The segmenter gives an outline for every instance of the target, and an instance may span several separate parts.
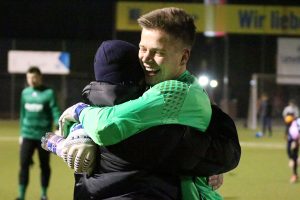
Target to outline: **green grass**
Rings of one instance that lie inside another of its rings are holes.
[[[279,199],[298,200],[300,193],[300,184],[290,184],[289,180],[291,173],[291,169],[287,166],[288,161],[285,148],[285,141],[283,138],[284,127],[275,127],[273,137],[254,138],[255,131],[246,129],[241,126],[238,126],[240,140],[242,145],[242,157],[239,166],[232,171],[224,175],[224,185],[218,190],[225,200],[268,200]],[[19,152],[18,137],[19,126],[17,121],[0,121],[0,181],[0,199],[6,200],[13,199],[17,196]],[[73,176],[73,172],[56,156],[51,157],[52,174],[49,192],[49,200],[56,200],[64,199],[65,200],[72,199],[73,187],[74,183]],[[39,164],[36,153],[34,159],[35,164],[30,171],[30,182],[27,194],[27,199],[39,199],[40,192],[39,173]]]
[[[275,127],[274,132],[272,137],[255,138],[255,131],[239,127],[239,135],[242,146],[242,155],[240,163],[238,167],[232,171],[224,175],[224,185],[218,190],[223,196],[225,200],[237,199],[246,200],[271,200],[275,199],[281,200],[285,199],[290,200],[299,200],[300,184],[290,184],[289,179],[291,174],[291,170],[288,166],[288,160],[285,147],[284,132],[284,127]],[[255,147],[250,145],[252,144],[258,145]]]
[[[19,125],[17,121],[0,121],[0,166],[0,199],[5,200],[16,199],[18,192],[18,181],[19,159],[19,145],[18,141],[19,129]],[[67,200],[72,199],[74,182],[73,177],[73,172],[65,165],[63,161],[56,156],[52,155],[51,158],[52,174],[50,182],[49,193],[49,200]],[[30,173],[30,183],[27,190],[26,199],[30,200],[39,199],[40,197],[40,174],[39,163],[37,155],[37,152],[35,152],[34,157],[34,164],[31,168]]]

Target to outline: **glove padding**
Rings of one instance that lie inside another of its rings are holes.
[[[56,154],[57,155],[61,157],[62,157],[62,149],[64,148],[65,140],[64,138],[52,132],[47,132],[41,139],[41,147],[46,150]]]
[[[84,108],[88,107],[90,105],[80,102],[66,109],[62,114],[59,119],[59,135],[65,137],[67,137],[66,129],[68,129],[69,123],[70,122],[79,122],[79,116],[81,112]]]
[[[78,173],[86,172],[89,174],[91,174],[93,170],[95,165],[96,157],[97,146],[87,134],[79,123],[71,132],[65,141],[61,156],[68,166],[73,169]]]

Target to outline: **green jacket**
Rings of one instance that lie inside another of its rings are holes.
[[[203,132],[207,129],[210,121],[212,111],[211,110],[210,101],[205,90],[201,88],[196,79],[187,71],[177,80],[170,80],[159,83],[147,90],[140,98],[133,100],[111,107],[97,107],[91,106],[84,109],[79,116],[80,122],[94,142],[100,145],[110,145],[115,144],[150,127],[165,124],[179,124],[194,127]]]
[[[53,90],[43,86],[36,88],[30,87],[24,88],[21,95],[20,112],[20,121],[21,133],[20,133],[22,137],[31,139],[40,140],[44,136],[46,132],[52,131],[53,123],[58,124],[58,120],[61,113],[57,104],[56,98]]]
[[[182,199],[185,200],[223,200],[222,196],[212,189],[212,187],[207,184],[207,181],[205,177],[181,177],[181,183]]]

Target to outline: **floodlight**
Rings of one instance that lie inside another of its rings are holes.
[[[210,84],[210,87],[214,88],[218,86],[218,81],[216,80],[211,80],[209,84]]]
[[[209,78],[205,75],[201,75],[198,79],[198,82],[201,86],[206,87],[207,86],[209,82]]]

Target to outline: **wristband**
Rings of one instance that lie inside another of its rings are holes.
[[[88,107],[90,105],[86,104],[82,103],[83,104],[78,105],[75,110],[75,114],[74,119],[79,122],[79,118],[80,114],[84,108]]]

